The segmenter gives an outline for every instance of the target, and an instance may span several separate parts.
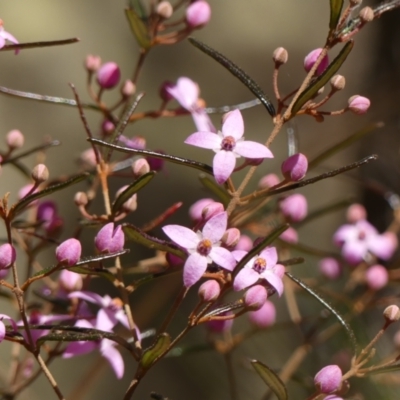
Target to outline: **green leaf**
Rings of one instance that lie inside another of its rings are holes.
[[[223,186],[217,184],[214,179],[211,179],[207,176],[203,174],[200,174],[199,178],[204,187],[210,190],[214,195],[218,197],[221,202],[226,206],[228,205],[231,199],[231,197],[227,191],[225,190]]]
[[[400,363],[392,365],[381,367],[374,368],[371,370],[369,372],[367,368],[365,375],[371,375],[375,374],[384,373],[399,372],[400,370]]]
[[[156,174],[157,173],[153,171],[148,172],[148,173],[141,176],[134,182],[125,189],[117,198],[114,203],[112,207],[112,213],[114,216],[116,212],[120,210],[121,206],[128,200],[136,193],[145,186],[153,179]]]
[[[129,0],[129,7],[135,10],[139,17],[143,20],[147,20],[148,17],[147,16],[146,10],[141,0]]]
[[[45,41],[37,42],[23,43],[6,45],[1,48],[1,51],[17,50],[35,48],[57,46],[76,43],[79,42],[79,38],[71,38],[69,39],[60,40],[54,41]]]
[[[161,333],[157,338],[154,344],[149,348],[144,351],[142,357],[140,361],[141,366],[145,369],[148,369],[158,358],[164,354],[169,347],[171,343],[171,339],[170,335],[166,333]]]
[[[345,45],[339,54],[322,74],[302,92],[297,100],[293,106],[291,112],[292,117],[300,110],[303,105],[314,97],[317,93],[320,88],[321,88],[332,78],[342,65],[353,48],[354,42],[349,40]]]
[[[330,20],[329,27],[332,32],[337,26],[340,18],[341,12],[343,6],[344,0],[330,0]]]
[[[173,254],[185,260],[187,256],[183,251],[177,247],[173,247],[173,244],[157,238],[151,236],[143,232],[138,228],[130,224],[126,223],[122,225],[122,228],[127,237],[135,242],[152,249],[156,249],[161,251],[165,251]]]
[[[251,363],[252,366],[258,374],[273,392],[279,400],[287,400],[288,398],[287,390],[284,384],[277,374],[274,371],[264,364],[256,360],[252,360]]]
[[[356,354],[358,345],[355,335],[349,324],[348,324],[336,309],[331,305],[320,295],[316,293],[314,289],[311,288],[306,284],[298,278],[294,276],[290,273],[286,271],[286,275],[297,284],[317,300],[322,305],[333,314],[345,330],[350,340],[353,350],[354,354]]]
[[[152,45],[148,27],[146,23],[141,19],[139,15],[135,10],[129,8],[125,10],[125,12],[127,18],[131,29],[140,47],[144,50],[150,49]]]
[[[258,84],[248,75],[240,68],[225,56],[203,43],[194,38],[188,38],[189,42],[197,48],[212,58],[225,68],[245,85],[261,102],[267,110],[272,117],[276,115],[276,112],[274,107],[270,100],[266,95]]]
[[[13,217],[17,215],[21,212],[32,202],[43,197],[56,192],[62,190],[66,188],[82,181],[88,177],[88,173],[84,173],[69,179],[64,182],[52,185],[38,192],[32,194],[22,199],[17,203],[10,209],[10,213]]]

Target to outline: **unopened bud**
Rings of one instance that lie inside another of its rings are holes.
[[[213,202],[208,205],[202,210],[202,217],[204,221],[207,221],[214,216],[223,212],[224,212],[224,205],[221,203],[217,202]]]
[[[361,9],[359,13],[360,20],[365,23],[370,22],[374,19],[374,12],[372,8],[370,7],[365,7]]]
[[[97,81],[100,86],[104,89],[110,89],[116,86],[120,79],[120,70],[118,66],[115,62],[107,62],[101,66],[97,72]]]
[[[49,171],[47,167],[43,164],[37,164],[33,169],[31,175],[34,181],[38,184],[45,182],[49,177]]]
[[[308,161],[305,155],[301,153],[297,153],[287,158],[282,164],[281,169],[282,173],[287,180],[291,181],[296,182],[304,178],[306,174],[308,167]]]
[[[288,53],[286,49],[282,47],[278,47],[273,53],[273,59],[277,66],[279,66],[286,63],[288,60]]]
[[[63,269],[60,274],[58,279],[59,285],[60,283],[61,288],[68,292],[78,291],[82,289],[83,283],[82,275],[78,273],[73,272],[67,269]]]
[[[18,130],[12,130],[7,133],[6,138],[6,142],[10,149],[14,150],[15,149],[21,148],[24,144],[24,135]]]
[[[68,266],[72,266],[76,264],[79,260],[81,255],[82,248],[80,242],[74,238],[70,238],[59,245],[56,249],[56,257],[58,262]]]
[[[164,19],[167,19],[171,17],[173,13],[173,8],[170,2],[168,1],[163,1],[159,3],[156,8],[156,13],[161,17]]]
[[[306,217],[308,209],[307,205],[307,201],[305,197],[301,194],[294,194],[287,197],[280,202],[279,206],[281,211],[286,218],[293,222],[300,222]]]
[[[203,26],[208,23],[211,17],[211,7],[207,2],[202,0],[198,0],[188,6],[186,10],[186,21],[189,27],[194,28],[199,28]]]
[[[122,210],[123,211],[127,213],[135,211],[137,208],[137,195],[135,192],[129,199],[124,202],[121,208]],[[129,187],[127,186],[123,186],[118,190],[116,194],[116,198],[117,198]]]
[[[128,97],[132,96],[135,93],[136,89],[136,85],[129,79],[125,81],[124,84],[121,89],[121,93],[124,97]]]
[[[243,297],[244,305],[246,309],[254,311],[258,310],[263,306],[267,299],[267,291],[265,287],[261,285],[256,285],[251,287],[246,291],[246,292]]]
[[[162,100],[166,102],[167,101],[169,101],[174,98],[173,97],[170,93],[168,89],[170,89],[174,87],[175,85],[174,83],[169,81],[166,81],[162,83],[159,90],[159,94]]]
[[[189,209],[189,215],[192,220],[196,222],[200,222],[202,219],[202,212],[205,207],[214,202],[214,200],[210,198],[204,198],[199,200],[192,204],[192,205]]]
[[[259,182],[258,183],[258,188],[261,189],[266,189],[275,186],[280,183],[280,180],[276,174],[270,173],[261,178]]]
[[[362,96],[356,95],[353,96],[348,99],[348,106],[351,111],[356,114],[360,115],[366,113],[370,106],[370,100],[367,98]]]
[[[399,320],[400,318],[400,310],[398,306],[396,305],[390,305],[384,310],[383,314],[385,318],[388,322],[394,322]]]
[[[370,289],[376,291],[386,286],[389,280],[389,277],[387,269],[383,266],[378,264],[370,267],[369,267],[365,273],[365,278],[366,282]]]
[[[317,387],[320,392],[324,394],[328,394],[332,393],[336,391],[340,388],[342,379],[342,372],[339,366],[335,365],[328,365],[320,370],[315,376],[314,381],[315,386]]]
[[[88,72],[95,72],[100,68],[101,64],[101,58],[98,56],[92,55],[88,55],[85,60],[85,67]]]
[[[205,282],[199,287],[198,294],[200,298],[203,302],[209,302],[214,301],[219,297],[220,293],[220,287],[219,283],[215,280],[209,280]]]
[[[113,253],[121,251],[124,247],[125,238],[124,233],[120,225],[114,228],[114,223],[111,222],[103,226],[97,234],[95,238],[95,245],[97,249],[100,253]]]
[[[284,231],[279,237],[282,240],[286,242],[291,244],[295,244],[298,243],[298,234],[296,230],[292,227],[290,227]]]
[[[271,301],[267,300],[259,310],[248,312],[248,317],[250,322],[257,327],[263,329],[271,326],[275,323],[276,317],[276,310],[274,305]]]
[[[344,89],[346,81],[344,76],[340,75],[336,75],[331,78],[330,83],[333,89],[337,90],[341,90]]]
[[[307,73],[308,72],[312,69],[312,68],[319,57],[323,49],[319,48],[312,51],[305,57],[304,62],[304,67]],[[321,75],[329,65],[329,60],[327,55],[324,56],[324,57],[317,68],[316,74]]]
[[[102,132],[106,135],[109,135],[114,132],[115,128],[115,126],[113,122],[109,120],[104,120],[101,125]]]
[[[230,228],[225,231],[225,232],[221,240],[222,244],[226,247],[230,249],[235,247],[238,243],[240,239],[240,233],[239,229],[235,228]]]
[[[146,159],[142,158],[139,159],[132,163],[132,167],[133,173],[135,177],[139,177],[149,172],[150,172],[150,166]]]
[[[338,279],[340,276],[342,271],[341,267],[339,263],[335,258],[331,257],[328,257],[321,259],[318,265],[319,266],[319,270],[323,276],[324,275],[327,278],[333,280]]]
[[[81,192],[77,192],[74,197],[74,203],[78,206],[86,206],[88,203],[88,198],[86,194],[87,193]]]
[[[15,262],[16,256],[16,252],[14,248],[11,244],[7,243],[6,243],[0,246],[0,270],[3,270],[9,268]]]

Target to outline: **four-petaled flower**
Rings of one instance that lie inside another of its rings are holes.
[[[196,132],[189,136],[184,142],[188,144],[212,150],[216,152],[213,161],[213,171],[216,181],[220,184],[224,183],[230,176],[235,168],[236,158],[243,157],[254,159],[273,158],[272,152],[265,146],[259,143],[251,141],[244,141],[243,135],[244,133],[244,123],[240,110],[235,110],[225,115],[221,131],[216,134],[214,132],[206,131]]]
[[[262,279],[266,280],[276,291],[281,296],[283,292],[283,284],[282,280],[285,270],[284,266],[280,264],[277,264],[278,258],[276,247],[269,247],[260,252],[260,254],[254,257],[240,270],[235,279],[233,285],[234,290],[239,291],[252,285]],[[240,250],[234,250],[232,253],[239,262],[247,253],[247,252]]]
[[[202,231],[195,232],[185,227],[177,225],[168,225],[162,228],[167,236],[179,245],[186,249],[190,254],[185,263],[183,273],[184,286],[188,288],[195,284],[202,276],[205,272],[208,264],[214,262],[221,267],[229,271],[233,270],[236,264],[234,257],[227,249],[220,247],[221,241],[227,227],[227,213],[223,212],[214,216],[208,220],[204,226]]]

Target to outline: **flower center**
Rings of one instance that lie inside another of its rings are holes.
[[[210,252],[212,248],[212,242],[208,239],[202,239],[204,240],[200,241],[197,247],[197,251],[200,255],[205,256],[207,256]]]
[[[221,148],[222,150],[231,151],[235,148],[236,142],[236,140],[231,136],[227,136],[222,140],[221,144]]]
[[[267,267],[267,263],[265,259],[260,257],[259,257],[257,258],[256,258],[253,264],[253,269],[260,274],[265,271],[266,267]]]

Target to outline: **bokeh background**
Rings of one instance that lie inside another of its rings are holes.
[[[2,65],[0,85],[23,91],[72,98],[69,82],[75,85],[83,101],[89,100],[85,86],[86,76],[82,63],[88,54],[100,55],[103,61],[115,61],[120,65],[123,78],[130,78],[137,59],[138,48],[128,26],[123,10],[126,5],[124,1],[98,0],[75,1],[39,0],[32,2],[16,0],[1,2],[0,15],[6,28],[22,42],[52,40],[79,37],[80,43],[59,47],[25,50],[16,56],[11,52],[1,52]],[[324,163],[319,172],[340,166],[377,151],[386,155],[377,180],[390,175],[389,185],[394,192],[398,183],[398,131],[397,122],[399,85],[397,76],[400,54],[398,48],[398,11],[390,17],[385,16],[364,29],[357,37],[355,48],[341,72],[346,78],[346,88],[333,99],[326,108],[333,110],[344,107],[349,97],[355,94],[369,95],[372,102],[371,115],[360,117],[350,114],[328,119],[322,124],[305,117],[296,118],[293,125],[299,137],[299,150],[312,158],[323,150],[373,121],[384,120],[388,127],[371,136],[362,147],[354,146]],[[279,82],[282,93],[287,93],[297,87],[305,75],[302,65],[304,56],[312,49],[323,46],[329,20],[329,1],[313,0],[238,0],[222,1],[210,0],[213,12],[211,23],[204,29],[195,32],[194,36],[220,51],[239,65],[272,95],[272,51],[281,45],[289,51],[289,62],[281,69]],[[202,96],[209,106],[235,104],[252,99],[251,93],[222,67],[190,45],[186,40],[176,45],[156,48],[148,56],[137,89],[146,93],[139,110],[155,109],[160,103],[158,92],[162,82],[186,75],[200,84]],[[61,140],[63,145],[49,151],[45,159],[52,177],[75,172],[80,153],[88,147],[84,130],[76,109],[10,97],[0,94],[0,131],[3,136],[11,129],[20,129],[25,135],[27,148],[34,146],[47,137]],[[172,399],[228,399],[228,383],[224,360],[216,354],[202,353],[191,356],[166,360],[155,367],[145,380],[136,398],[145,400],[153,389]],[[53,363],[55,376],[69,399],[121,399],[133,372],[128,365],[123,381],[116,381],[111,370],[96,353],[87,357]],[[130,220],[140,225],[173,203],[181,200],[185,203],[174,219],[175,223],[187,221],[187,208],[196,200],[207,195],[201,187],[195,171],[187,171],[180,166],[168,165],[139,199],[139,210]],[[259,398],[266,391],[263,383],[248,369],[247,358],[256,358],[277,369],[296,347],[296,331],[290,330],[260,334],[234,353],[240,399]],[[211,163],[211,154],[183,144],[183,140],[195,130],[190,116],[176,119],[142,121],[127,128],[126,135],[144,135],[149,149],[160,149],[176,155]],[[179,287],[180,277],[173,276],[140,291],[132,300],[141,329],[148,329],[161,320]],[[310,210],[366,192],[354,173],[301,190],[308,197]],[[331,235],[344,218],[342,211],[300,229],[302,243],[331,250]],[[264,141],[273,127],[269,115],[261,106],[243,112],[247,139]],[[269,172],[278,172],[280,164],[288,151],[286,134],[283,130],[271,147],[276,159],[261,166],[254,181]],[[71,234],[79,216],[72,203],[74,191],[56,198],[65,221],[65,238]],[[2,194],[9,191],[14,201],[19,188],[26,183],[15,171],[4,169],[1,179]],[[52,398],[53,394],[44,379],[40,379],[21,395],[22,399]],[[101,119],[94,111],[86,111],[93,132],[99,132]],[[320,355],[307,360],[306,365],[322,366],[321,359],[329,356],[329,350],[324,348]],[[279,310],[278,321],[287,321],[288,317],[284,300],[275,300]],[[312,274],[317,260],[310,259],[300,270],[300,275]],[[144,253],[134,247],[132,253],[125,263],[131,266]],[[0,370],[7,375],[8,358],[5,350],[0,359]],[[200,329],[189,337],[200,343],[205,341],[205,332]],[[93,251],[93,234],[88,234],[85,248],[88,255]],[[299,385],[292,383],[290,387],[296,398],[304,397]],[[319,306],[305,300],[304,311],[318,310]],[[190,309],[190,298],[179,316],[183,321]],[[33,167],[39,159],[30,157],[27,164]],[[388,165],[387,148],[395,165]],[[212,116],[217,127],[220,123],[220,116]],[[122,185],[122,181],[115,181],[113,191]],[[372,209],[382,197],[378,196],[371,204]],[[106,98],[112,103],[115,97],[111,92]],[[375,174],[370,167],[365,174],[369,177]],[[94,366],[96,370],[87,376],[87,370]],[[112,290],[108,287],[98,287],[101,291]],[[316,366],[306,371],[316,372]],[[377,218],[383,214],[378,209]]]

